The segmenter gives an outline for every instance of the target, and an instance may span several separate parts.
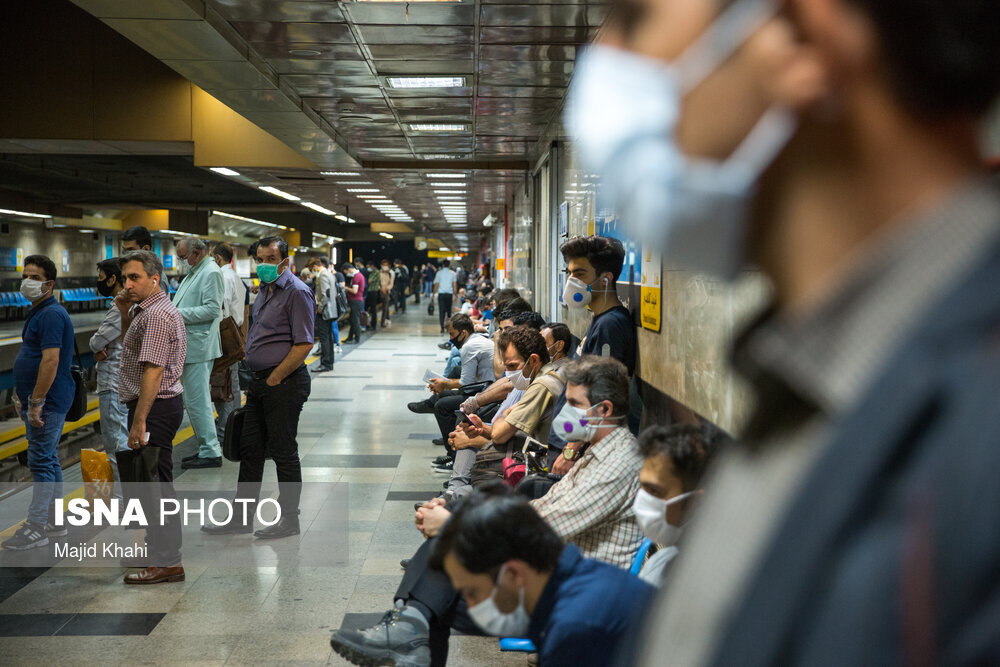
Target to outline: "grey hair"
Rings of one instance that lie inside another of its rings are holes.
[[[135,250],[127,252],[120,257],[119,262],[119,266],[123,269],[126,264],[133,261],[137,261],[141,263],[145,272],[149,276],[160,276],[162,269],[162,264],[160,259],[155,253],[145,250]]]
[[[199,253],[204,253],[207,247],[206,243],[198,237],[183,237],[178,243],[179,246],[182,242],[186,246],[189,251],[193,251]]]
[[[612,416],[619,416],[627,414],[629,410],[629,381],[627,369],[620,361],[611,357],[601,357],[594,355],[585,355],[565,365],[565,375],[567,383],[586,387],[589,401],[593,406],[607,399],[613,406]]]

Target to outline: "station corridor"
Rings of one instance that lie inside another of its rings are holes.
[[[313,374],[312,391],[303,411],[298,438],[304,481],[346,482],[349,495],[349,556],[345,564],[298,568],[185,565],[186,582],[151,586],[124,586],[124,568],[0,568],[0,662],[8,664],[174,664],[211,665],[264,663],[349,664],[329,648],[330,633],[339,627],[369,627],[392,605],[392,596],[402,576],[399,560],[410,557],[423,539],[413,526],[413,504],[438,494],[447,475],[435,474],[428,463],[442,451],[430,442],[438,436],[433,416],[412,414],[404,404],[427,396],[422,378],[426,369],[441,371],[447,354],[436,346],[442,341],[436,317],[427,316],[424,308],[410,307],[407,314],[394,314],[390,327],[364,337],[361,345],[345,345],[332,373]],[[450,645],[450,665],[525,665],[525,654],[501,654],[495,638],[454,636]],[[177,482],[235,482],[238,463],[224,462],[222,469],[180,470],[180,458],[194,451],[193,438],[174,447]],[[185,550],[196,544],[251,544],[252,535],[213,537],[200,535],[196,526],[184,529]],[[302,536],[277,541],[307,539],[312,516],[303,507]],[[274,479],[273,463],[268,462],[264,482]],[[66,494],[76,488],[67,469]],[[16,503],[12,497],[0,505]]]

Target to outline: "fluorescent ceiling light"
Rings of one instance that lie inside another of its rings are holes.
[[[390,87],[400,89],[429,88],[438,88],[461,87],[465,85],[465,77],[433,76],[435,77],[388,77],[387,80]]]
[[[323,214],[333,216],[336,214],[334,212],[324,207],[314,203],[310,202],[302,202],[302,205]]]
[[[467,185],[465,183],[443,182],[433,182],[429,184],[432,188],[445,188],[464,187]]]
[[[271,186],[258,186],[261,190],[291,201],[300,201],[301,198],[273,187]]]
[[[450,248],[443,246],[442,245],[439,249],[443,251],[450,251]]]
[[[359,177],[362,175],[358,172],[351,172],[329,171],[321,171],[320,174],[324,176],[331,176],[354,177]]]
[[[53,217],[51,215],[43,214],[39,214],[20,211],[16,210],[0,209],[0,214],[4,214],[20,216],[27,217],[48,219]]]
[[[79,229],[78,232],[83,233],[92,233],[95,231],[91,229]]]
[[[380,191],[379,188],[348,188],[346,192],[353,193],[377,193]]]
[[[392,239],[394,235],[384,232],[380,232],[379,235],[384,238],[388,239]]]
[[[239,172],[237,172],[231,169],[223,167],[215,167],[209,169],[216,173],[226,176],[240,176]]]
[[[419,156],[421,159],[432,160],[440,159],[441,160],[458,159],[461,155],[449,154],[428,154]]]
[[[264,226],[286,230],[289,229],[285,226],[247,217],[215,210],[211,211],[211,215],[217,215]]]
[[[410,131],[425,132],[460,132],[467,130],[467,125],[458,123],[409,123]]]
[[[450,189],[437,189],[433,191],[437,195],[449,195],[453,194],[464,195],[466,194],[464,190]]]
[[[338,214],[334,214],[335,218],[345,222],[347,222],[350,220],[346,216]]]
[[[428,178],[435,179],[433,178],[448,179],[462,179],[466,178],[466,174],[462,173],[454,173],[449,172],[445,173],[429,173],[425,175]]]
[[[368,194],[358,195],[358,198],[364,200],[373,200],[392,201],[389,197],[384,195]]]
[[[463,195],[444,195],[437,197],[438,201],[463,201],[467,198]]]
[[[364,187],[368,187],[372,185],[372,183],[364,181],[337,181],[336,184],[342,186]]]

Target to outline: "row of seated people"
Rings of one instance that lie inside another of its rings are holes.
[[[614,278],[620,271],[624,253],[616,242],[589,239],[563,250],[572,277],[584,285],[595,317],[578,346],[564,323],[547,323],[515,293],[497,294],[490,306],[495,315],[486,326],[460,313],[449,320],[450,343],[459,359],[458,378],[430,380],[431,398],[408,406],[414,412],[434,412],[449,452],[436,461],[438,472],[451,472],[444,494],[416,507],[415,524],[426,540],[409,561],[391,607],[376,626],[360,630],[340,629],[330,639],[335,651],[358,664],[446,665],[450,631],[530,638],[541,665],[604,665],[636,643],[635,629],[677,549],[673,545],[692,510],[702,474],[725,435],[703,426],[651,427],[637,439],[630,428],[630,378],[634,365],[634,341],[623,335],[627,313],[614,296]],[[647,540],[660,547],[644,564],[638,578],[628,575]],[[536,472],[521,479],[511,472],[527,464]]]

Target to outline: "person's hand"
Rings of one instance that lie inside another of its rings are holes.
[[[22,419],[21,406],[20,400],[15,393],[13,398],[13,402],[16,414],[18,419]]]
[[[428,382],[428,387],[432,393],[438,394],[445,389],[444,383],[444,379],[440,378],[433,378]]]
[[[485,427],[483,422],[479,416],[473,413],[468,415],[469,423],[463,422],[466,427],[464,432],[472,437],[483,436],[485,432]]]
[[[260,289],[260,285],[252,285],[249,287],[249,291],[254,294],[258,294]]]
[[[127,313],[132,304],[131,299],[131,291],[126,288],[122,288],[114,298],[113,302],[119,310],[124,313]]]
[[[107,359],[108,355],[106,349],[98,352],[94,354],[94,358],[96,362],[101,362]]]
[[[460,406],[461,411],[467,415],[471,415],[477,411],[481,407],[478,402],[476,396],[471,396],[463,402]]]
[[[422,508],[417,511],[418,519],[418,528],[425,538],[429,539],[436,536],[447,521],[451,513],[442,506],[438,506],[433,508],[427,509]]]
[[[267,386],[272,387],[279,385],[283,381],[277,378],[273,371],[268,377],[265,382]]]
[[[134,420],[128,436],[128,445],[130,449],[138,449],[148,444],[146,433],[146,425],[145,420]]]
[[[551,473],[559,475],[565,475],[570,471],[577,460],[575,457],[573,460],[568,460],[560,454],[553,463]]]
[[[449,444],[457,450],[470,448],[473,447],[472,438],[462,431],[456,430],[449,435]]]

